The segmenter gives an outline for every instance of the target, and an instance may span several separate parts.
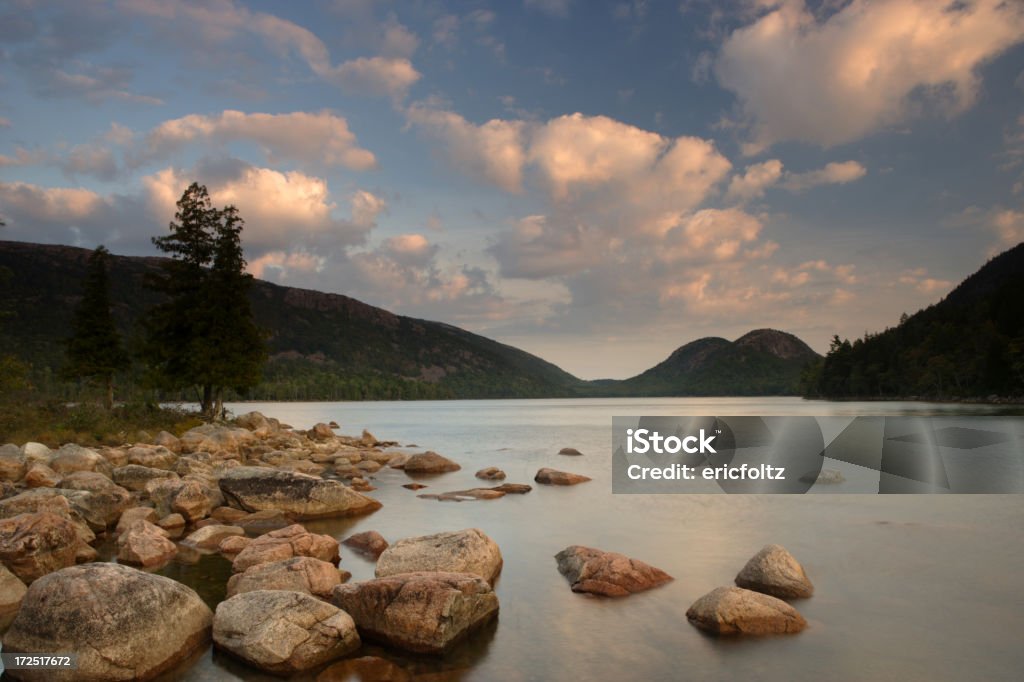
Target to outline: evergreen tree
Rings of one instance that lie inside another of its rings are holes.
[[[113,380],[115,373],[126,368],[129,362],[111,313],[110,305],[108,268],[109,252],[101,245],[95,249],[89,258],[87,272],[83,288],[83,296],[75,311],[72,323],[72,336],[66,341],[66,363],[62,373],[66,379],[85,379],[97,382],[104,387],[104,406],[109,410],[113,404]]]
[[[257,384],[261,378],[265,354],[263,336],[254,321],[248,295],[252,277],[246,273],[241,244],[241,232],[244,224],[235,207],[230,206],[222,210],[213,207],[205,187],[193,182],[178,201],[175,220],[169,224],[170,234],[152,239],[157,248],[171,256],[147,285],[165,296],[165,301],[151,309],[145,321],[147,339],[144,350],[153,378],[159,386],[170,389],[198,387],[202,412],[209,417],[218,417],[222,411],[223,389],[228,388],[242,391]]]

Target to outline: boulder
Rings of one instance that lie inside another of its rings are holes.
[[[257,411],[252,411],[235,417],[235,423],[241,427],[253,431],[264,429],[268,431],[272,430],[271,424],[264,415]]]
[[[173,452],[180,452],[181,446],[180,439],[166,431],[161,431],[153,438],[153,444],[159,446],[164,447]]]
[[[637,560],[618,553],[603,551],[587,547],[573,545],[555,555],[559,571],[569,580],[573,592],[588,593],[612,597],[620,597],[654,588],[673,580],[671,576],[659,569]]]
[[[807,577],[802,566],[783,546],[770,544],[762,548],[755,556],[751,558],[735,578],[735,584],[740,587],[784,599],[812,597],[814,590],[813,585]]]
[[[214,550],[218,549],[221,543],[225,538],[233,536],[244,536],[244,531],[241,527],[227,525],[215,524],[200,527],[185,538],[182,543],[198,549],[209,549]]]
[[[138,521],[146,521],[150,523],[156,524],[159,519],[156,510],[150,507],[132,507],[123,512],[116,526],[115,532],[119,534],[124,532]]]
[[[135,446],[128,450],[127,457],[127,463],[155,469],[172,470],[178,458],[178,456],[169,449],[161,446],[146,446]]]
[[[48,465],[53,455],[53,451],[49,447],[44,444],[36,442],[27,442],[20,447],[25,458],[26,464],[30,466],[37,463]]]
[[[162,529],[167,531],[172,536],[178,536],[186,525],[186,520],[181,514],[175,513],[164,516],[155,524]]]
[[[5,499],[0,500],[0,518],[9,518],[21,514],[36,513],[44,511],[58,515],[72,523],[80,540],[84,543],[92,543],[96,538],[95,534],[78,511],[67,497],[63,496],[60,491],[50,488],[35,488]]]
[[[0,561],[22,581],[29,584],[47,574],[75,564],[77,552],[81,542],[73,524],[67,519],[50,512],[25,513],[0,520]]]
[[[749,634],[756,635],[794,633],[802,631],[808,623],[791,605],[775,597],[736,587],[719,587],[701,597],[687,610],[686,615],[691,624],[712,634]]]
[[[235,556],[251,543],[253,539],[243,536],[228,536],[222,540],[217,549],[223,554],[228,555],[230,559]]]
[[[381,577],[404,573],[436,571],[458,573],[469,573],[480,576],[491,584],[501,571],[503,561],[499,546],[479,529],[472,528],[463,530],[438,533],[431,535],[407,538],[397,541],[385,550],[378,559],[375,575]]]
[[[180,437],[180,448],[183,453],[203,452],[237,454],[242,447],[256,442],[257,438],[251,431],[240,427],[234,427],[218,424],[205,424],[189,430]]]
[[[159,479],[176,479],[180,477],[175,472],[136,464],[129,464],[114,469],[112,473],[113,479],[117,484],[129,490],[136,491],[145,491],[148,482]]]
[[[417,653],[441,653],[474,629],[484,624],[496,615],[499,608],[498,599],[488,582],[477,576],[464,573],[427,572],[399,574],[363,582],[339,585],[334,591],[331,601],[352,616],[362,636]]]
[[[268,510],[250,513],[247,513],[232,524],[241,527],[249,534],[260,535],[275,530],[287,527],[293,524],[294,520],[290,515],[278,510]]]
[[[123,565],[103,562],[68,568],[41,578],[28,589],[23,605],[3,639],[3,653],[26,653],[77,652],[78,670],[18,670],[18,678],[25,680],[142,680],[152,678],[187,658],[209,641],[213,614],[193,590],[169,578],[150,574]]]
[[[371,530],[353,534],[341,542],[343,544],[363,554],[376,559],[389,547],[388,543],[384,537],[376,531]]]
[[[475,475],[478,478],[486,480],[504,480],[506,476],[505,472],[498,468],[491,466],[477,471]]]
[[[286,559],[296,556],[307,556],[334,563],[340,559],[338,541],[329,536],[309,533],[301,525],[295,524],[288,527],[270,532],[254,539],[235,557],[232,566],[234,572],[244,572],[249,568],[258,564]]]
[[[321,441],[330,439],[335,437],[335,434],[330,426],[324,423],[316,423],[308,432],[308,436],[312,439]]]
[[[414,474],[433,474],[449,472],[460,470],[461,466],[453,461],[433,451],[411,455],[402,467],[407,473]]]
[[[23,480],[26,486],[30,488],[41,488],[46,487],[53,488],[58,486],[61,480],[60,475],[47,465],[40,463],[36,463],[29,466]]]
[[[27,469],[25,456],[20,447],[13,444],[0,445],[0,480],[15,482],[20,481],[25,474]]]
[[[216,645],[259,669],[278,674],[291,674],[311,669],[352,652],[361,645],[353,619],[346,613],[335,606],[304,593],[279,590],[258,590],[233,596],[217,606],[213,624],[213,638]]]
[[[564,472],[549,468],[541,468],[535,476],[535,482],[543,484],[568,486],[590,481],[590,478],[582,475]]]
[[[93,531],[103,531],[117,522],[124,510],[136,503],[130,492],[109,481],[109,488],[92,491],[69,488],[62,488],[55,491],[67,498],[73,509],[82,517]],[[61,485],[68,485],[68,476],[64,476]]]
[[[150,567],[162,565],[169,561],[177,552],[177,546],[167,538],[167,531],[145,520],[139,520],[134,523],[119,536],[117,541],[119,562]]]
[[[0,615],[9,613],[18,609],[27,590],[25,584],[3,564],[0,562]]]
[[[338,481],[328,480],[303,474],[279,471],[263,467],[240,466],[227,472],[219,481],[220,488],[229,504],[248,511],[277,510],[285,512],[297,519],[313,519],[326,517],[360,515],[374,511],[381,507],[381,503],[350,488]]]
[[[529,493],[532,489],[532,487],[526,484],[510,483],[506,483],[493,487],[490,489],[502,492],[506,494],[524,494]]]
[[[194,480],[185,480],[174,496],[171,502],[171,511],[179,513],[189,522],[194,522],[207,516],[215,505],[202,484]]]
[[[248,568],[245,572],[231,576],[227,584],[227,596],[259,590],[285,590],[302,592],[326,599],[330,598],[334,588],[342,582],[340,572],[335,564],[311,557],[299,556],[283,560],[259,564]]]
[[[211,511],[210,517],[221,523],[231,524],[249,515],[244,511],[230,507],[222,506]]]
[[[578,456],[583,455],[580,451],[575,448],[569,447],[565,447],[560,449],[558,453],[559,455]]]
[[[111,472],[111,467],[108,461],[95,451],[75,444],[66,444],[56,451],[48,464],[54,471],[63,476],[78,471],[95,471],[109,476]]]

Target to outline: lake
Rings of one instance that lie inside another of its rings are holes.
[[[716,399],[622,399],[332,403],[248,403],[228,406],[236,414],[255,409],[302,429],[335,419],[342,433],[357,435],[364,427],[380,438],[439,452],[459,462],[463,470],[426,480],[429,493],[477,487],[474,471],[493,464],[505,470],[508,482],[531,483],[539,467],[548,466],[593,477],[593,481],[572,487],[535,486],[528,495],[459,503],[420,499],[400,485],[410,480],[404,472],[384,468],[373,479],[383,508],[365,518],[310,522],[307,528],[342,539],[355,531],[378,530],[387,540],[478,526],[501,546],[505,565],[495,588],[502,606],[497,623],[475,634],[444,658],[415,658],[367,645],[363,651],[391,659],[421,680],[899,680],[1019,680],[1024,669],[1024,497],[1017,495],[612,495],[611,490],[611,420],[613,415],[869,415],[988,414],[986,406],[888,402],[834,403],[785,398],[724,398]],[[717,586],[729,585],[744,563],[766,543],[784,544],[802,563],[817,589],[814,598],[793,602],[809,622],[808,630],[796,636],[732,639],[707,637],[688,623],[684,612],[695,599]],[[657,566],[676,578],[668,586],[611,601],[572,593],[552,556],[573,543],[619,552]],[[222,597],[231,566],[217,555],[192,564],[175,562],[160,571],[191,585],[213,605]],[[209,648],[172,675],[185,680],[270,679]],[[373,564],[343,547],[341,565],[357,580],[372,578]],[[582,457],[558,456],[561,447],[579,448]]]

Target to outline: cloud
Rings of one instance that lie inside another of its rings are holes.
[[[973,105],[979,88],[979,67],[1024,39],[1024,4],[1000,0],[948,3],[935,0],[853,0],[824,18],[818,19],[801,0],[761,3],[767,9],[755,21],[732,32],[719,50],[714,69],[720,85],[736,94],[744,114],[751,124],[750,152],[755,153],[777,142],[798,139],[827,147],[850,142],[892,126],[903,124],[927,110],[952,117]]]
[[[94,103],[112,100],[128,103],[155,106],[163,105],[164,101],[156,96],[136,93],[132,89],[134,74],[132,69],[124,67],[98,66],[76,59],[65,66],[47,65],[40,65],[32,67],[35,72],[33,87],[37,94],[46,97],[78,97]]]
[[[345,62],[331,71],[330,80],[354,92],[378,95],[388,95],[396,99],[403,97],[407,91],[421,76],[408,59],[402,58],[372,57],[362,57]]]
[[[19,222],[48,223],[56,223],[68,226],[77,226],[92,219],[108,205],[108,201],[93,191],[82,188],[47,188],[28,183],[15,182],[13,183],[0,183],[0,202],[12,227],[17,227]]]
[[[41,152],[37,151],[28,150],[20,146],[17,146],[13,155],[8,155],[0,154],[0,168],[35,165],[44,161],[47,156]]]
[[[0,129],[10,128],[12,124],[10,120],[6,118],[2,117],[0,117]]]
[[[926,268],[917,268],[903,271],[898,281],[902,284],[914,288],[917,292],[927,295],[931,295],[941,292],[948,292],[953,286],[953,282],[946,280],[929,277]]]
[[[735,175],[730,182],[727,192],[727,197],[743,202],[762,197],[766,189],[778,183],[782,176],[783,164],[778,159],[773,159],[764,162],[748,166],[743,175]]]
[[[164,158],[171,152],[185,144],[198,142],[223,144],[241,140],[256,142],[272,163],[284,159],[314,164],[339,165],[352,170],[368,170],[376,167],[377,162],[373,153],[359,146],[355,134],[349,129],[346,119],[327,111],[313,113],[301,112],[278,114],[254,113],[226,110],[218,115],[193,114],[161,123],[146,134],[141,151],[135,153],[134,165],[154,159]]]
[[[783,164],[777,158],[766,161],[748,166],[743,174],[733,175],[726,193],[726,198],[742,204],[763,197],[766,190],[774,186],[779,186],[791,192],[801,192],[819,186],[833,184],[845,184],[856,181],[866,175],[867,169],[857,161],[831,162],[821,169],[799,173],[784,170]]]
[[[818,186],[830,184],[846,184],[857,180],[865,176],[867,171],[863,165],[855,161],[848,161],[844,162],[830,162],[823,169],[801,173],[788,173],[782,186],[791,191],[798,192]]]
[[[538,10],[551,16],[564,18],[568,16],[570,7],[572,0],[524,0],[525,7]]]

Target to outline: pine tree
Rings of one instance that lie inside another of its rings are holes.
[[[129,358],[123,347],[120,335],[114,323],[110,307],[108,266],[109,252],[101,245],[90,255],[83,290],[83,296],[74,313],[72,324],[72,336],[66,341],[66,362],[63,372],[64,377],[70,379],[85,379],[97,382],[104,387],[104,406],[109,410],[113,404],[113,375],[129,366]]]
[[[151,278],[148,285],[166,298],[147,314],[145,352],[155,383],[165,388],[178,389],[190,386],[198,387],[202,412],[210,418],[221,415],[224,388],[244,390],[260,382],[265,355],[263,336],[253,318],[248,293],[252,277],[246,273],[240,235],[244,224],[235,207],[230,206],[222,210],[213,207],[205,187],[193,182],[178,201],[175,221],[170,223],[170,234],[152,239],[157,248],[171,256],[163,265],[159,274]]]

